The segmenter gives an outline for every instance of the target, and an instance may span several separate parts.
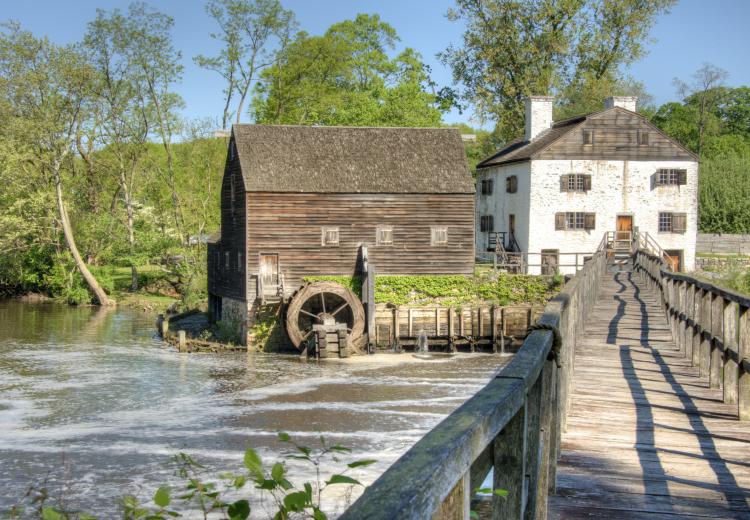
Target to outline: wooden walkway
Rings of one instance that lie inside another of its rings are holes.
[[[632,272],[606,276],[600,289],[596,307],[577,345],[571,405],[563,438],[557,476],[557,496],[550,497],[548,518],[664,519],[689,518],[719,518],[750,519],[750,423],[737,421],[737,405],[723,405],[721,390],[709,389],[708,384],[679,352],[672,339],[666,319],[654,294],[649,293]]]

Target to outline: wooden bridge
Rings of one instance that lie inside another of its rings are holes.
[[[634,252],[632,271],[609,272],[606,252],[597,253],[547,306],[545,312],[514,358],[489,384],[431,431],[389,469],[340,517],[344,519],[588,518],[625,519],[727,518],[750,519],[750,299],[667,269],[664,258],[639,249]],[[491,481],[490,492],[476,493],[486,480]]]

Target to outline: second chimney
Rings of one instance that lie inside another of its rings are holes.
[[[531,96],[525,100],[525,140],[529,141],[533,139],[545,130],[551,127],[553,123],[552,115],[554,98],[550,96]]]
[[[605,99],[604,104],[606,110],[611,108],[618,107],[634,112],[636,112],[638,98],[634,96],[612,96]]]

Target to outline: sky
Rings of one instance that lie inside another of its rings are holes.
[[[651,32],[647,55],[626,71],[635,79],[642,82],[657,105],[677,99],[673,78],[687,79],[707,61],[729,72],[728,86],[750,85],[750,38],[747,27],[750,16],[750,0],[680,0],[670,13],[659,17]],[[312,34],[320,34],[333,23],[353,17],[358,13],[376,13],[395,28],[401,39],[397,51],[407,46],[415,48],[431,68],[433,80],[440,86],[453,84],[450,70],[440,63],[435,55],[451,44],[460,44],[462,29],[460,23],[447,21],[445,15],[453,0],[282,0],[283,6],[294,11],[301,28]],[[177,89],[187,103],[183,115],[189,118],[221,117],[223,81],[218,75],[199,68],[191,60],[196,54],[214,55],[218,50],[218,44],[208,36],[216,27],[212,19],[204,12],[204,0],[148,0],[149,4],[173,17],[175,21],[174,34],[175,46],[182,52],[185,69],[183,78]],[[115,8],[126,9],[131,0],[0,0],[0,21],[13,19],[38,36],[45,35],[58,44],[79,42],[86,29],[86,23],[94,18],[97,8],[108,10]],[[454,111],[444,116],[445,122],[465,122],[479,124],[470,111],[462,114]]]

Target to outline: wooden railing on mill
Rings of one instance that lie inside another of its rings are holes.
[[[660,293],[662,302],[675,341],[683,354],[690,360],[693,366],[698,366],[700,375],[709,377],[710,388],[722,388],[725,404],[738,404],[738,418],[742,421],[750,421],[750,298],[683,274],[670,272],[663,258],[639,250],[635,256],[635,269],[645,277],[651,287]]]
[[[546,513],[548,494],[555,489],[556,463],[569,400],[576,338],[583,330],[586,316],[592,311],[601,279],[606,271],[606,255],[600,251],[594,255],[579,272],[545,308],[544,313],[515,356],[486,386],[439,424],[390,467],[340,518],[345,520],[406,518],[413,519],[469,519],[473,491],[479,487],[493,467],[493,488],[507,492],[506,496],[494,495],[491,502],[492,518],[543,518]]]

